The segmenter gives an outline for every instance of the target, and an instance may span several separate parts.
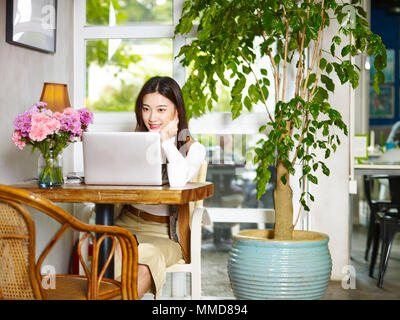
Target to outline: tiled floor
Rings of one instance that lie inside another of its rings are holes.
[[[368,262],[364,261],[364,256],[366,233],[366,227],[360,226],[354,226],[353,231],[352,242],[351,265],[354,266],[356,274],[355,289],[343,289],[341,281],[331,281],[325,296],[326,300],[367,300],[371,299],[378,300],[384,299],[389,300],[396,299],[400,299],[400,233],[396,238],[392,248],[388,267],[385,275],[383,289],[377,288],[377,278],[370,278],[368,275]],[[202,294],[204,298],[219,299],[233,299],[234,296],[232,291],[227,273],[227,266],[228,252],[225,250],[216,250],[211,238],[203,240],[202,261]],[[379,260],[375,268],[375,274],[377,274]],[[222,244],[229,246],[229,240]]]

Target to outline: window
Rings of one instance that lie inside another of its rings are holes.
[[[112,113],[127,112],[132,113],[136,95],[145,81],[155,75],[173,76],[174,62],[173,57],[176,53],[173,48],[178,48],[179,39],[173,40],[174,22],[174,7],[178,11],[182,1],[162,0],[138,0],[134,1],[100,0],[76,0],[75,5],[75,66],[76,70],[75,89],[75,105],[84,106],[99,114],[96,118],[96,125],[101,125],[105,120],[114,122],[124,117],[123,115],[111,114],[105,115],[100,113]]]
[[[124,39],[90,40],[86,40],[86,76],[87,82],[86,107],[95,112],[134,112],[134,100],[132,98],[137,96],[144,82],[152,76],[159,74],[171,77],[173,72],[172,41],[171,39],[158,38],[160,39]],[[99,52],[102,48],[106,49],[104,53],[108,54],[102,59],[99,58]]]
[[[134,25],[139,23],[144,24],[173,24],[173,0],[134,0],[124,1],[86,0],[86,25],[90,26],[109,25]]]

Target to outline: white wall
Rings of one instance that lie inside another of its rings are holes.
[[[9,44],[5,41],[6,1],[0,1],[0,111],[2,123],[0,127],[0,184],[10,184],[37,176],[37,154],[31,155],[31,147],[27,147],[21,151],[12,144],[11,139],[13,131],[13,123],[16,116],[30,107],[39,100],[44,82],[67,83],[71,102],[73,98],[73,0],[59,0],[57,14],[57,41],[55,54],[48,54]],[[37,227],[37,247],[42,247],[45,240],[54,234],[57,226],[34,212],[34,217]],[[69,250],[64,250],[53,253],[51,261],[46,262],[54,265],[58,272],[64,272],[64,268],[69,260]],[[65,171],[70,170],[72,162],[72,150],[67,150],[64,155],[64,163]],[[70,234],[63,240],[65,245],[70,246],[71,240]],[[68,209],[70,206],[63,206]]]
[[[309,226],[310,230],[326,233],[330,237],[329,246],[333,264],[332,275],[332,280],[342,280],[345,274],[342,273],[342,268],[349,264],[350,258],[349,252],[350,244],[350,238],[349,234],[350,226],[349,185],[349,136],[346,137],[339,129],[335,129],[341,141],[341,144],[328,160],[323,160],[330,169],[330,176],[327,177],[321,173],[318,176],[319,185],[309,184],[311,194],[315,195],[315,202],[310,204]],[[350,130],[350,118],[351,98],[355,96],[351,94],[352,90],[350,84],[341,85],[339,80],[335,78],[335,94],[330,94],[329,103],[342,114],[343,120]],[[337,34],[338,26],[331,20],[331,27],[324,35],[324,47],[330,48],[331,40],[333,36]],[[343,36],[341,45],[344,46],[349,42]],[[336,51],[340,56],[341,47],[337,46]],[[320,152],[321,159],[324,159],[324,153]],[[334,60],[325,55],[326,60]],[[334,72],[329,75],[333,76]]]

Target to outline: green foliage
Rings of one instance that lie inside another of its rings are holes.
[[[97,112],[133,112],[134,108],[135,100],[132,98],[135,97],[139,94],[140,85],[136,84],[128,84],[121,80],[121,85],[118,89],[111,86],[106,88],[101,95],[98,100],[91,104],[91,109]]]
[[[342,85],[348,83],[355,89],[359,83],[359,68],[353,63],[351,58],[363,52],[376,56],[374,63],[377,71],[374,77],[374,89],[379,94],[379,85],[384,82],[383,70],[386,66],[386,49],[380,37],[370,31],[366,14],[360,5],[360,1],[354,0],[350,4],[332,0],[306,0],[301,2],[292,0],[217,0],[213,1],[191,0],[184,3],[181,19],[175,30],[175,34],[188,34],[196,25],[198,36],[191,43],[182,47],[178,55],[183,65],[192,67],[183,91],[189,117],[202,115],[211,109],[213,104],[218,104],[220,98],[213,88],[217,79],[228,88],[232,82],[230,106],[233,119],[237,118],[245,108],[251,110],[254,104],[262,102],[267,110],[267,118],[260,131],[267,129],[268,138],[260,140],[255,149],[254,162],[257,166],[257,196],[264,194],[271,175],[267,166],[283,163],[288,173],[278,178],[286,184],[287,174],[294,175],[296,164],[301,164],[302,175],[300,181],[305,179],[314,184],[319,183],[315,173],[320,169],[325,176],[331,174],[324,161],[340,146],[339,132],[349,134],[341,115],[328,101],[329,94],[334,92],[337,78]],[[295,67],[297,72],[295,92],[287,92],[287,70]],[[330,39],[324,39],[324,30],[328,28],[334,19],[340,24],[339,31]],[[274,91],[276,102],[274,113],[270,113],[266,99]],[[305,210],[309,210],[305,199],[315,200],[312,195],[304,191],[300,200]],[[269,80],[265,58],[273,66],[274,83]],[[306,48],[312,57],[306,66]],[[322,43],[329,43],[328,47],[323,47]],[[225,78],[229,70],[230,78]]]

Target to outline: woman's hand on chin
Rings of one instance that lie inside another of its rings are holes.
[[[160,130],[160,134],[161,140],[162,142],[168,140],[173,137],[177,135],[178,130],[178,126],[179,120],[177,115],[173,120],[172,120],[164,127]]]

